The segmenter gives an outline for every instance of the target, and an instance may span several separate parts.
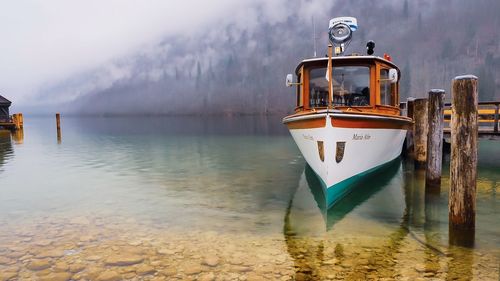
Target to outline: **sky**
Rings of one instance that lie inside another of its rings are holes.
[[[0,5],[0,93],[16,103],[29,104],[31,99],[46,85],[54,84],[112,61],[136,53],[140,50],[153,46],[168,37],[184,34],[203,34],[203,29],[209,29],[215,25],[232,23],[250,28],[255,23],[251,14],[257,6],[270,22],[286,18],[286,0],[269,1],[265,0],[224,0],[196,1],[192,0],[174,1],[151,0],[145,1],[121,0],[77,0],[73,1],[61,0],[29,0],[11,1],[1,0]],[[312,10],[316,5],[307,5]]]

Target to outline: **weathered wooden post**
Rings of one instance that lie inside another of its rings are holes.
[[[56,125],[58,130],[60,130],[60,113],[56,113]]]
[[[12,117],[12,122],[14,125],[14,130],[18,130],[19,128],[18,119],[17,114],[13,114]]]
[[[425,98],[414,99],[413,111],[414,127],[413,133],[414,135],[414,154],[415,162],[418,166],[425,165],[427,156],[427,146],[428,124],[428,100]]]
[[[444,112],[444,103],[445,91],[440,89],[434,89],[429,92],[428,107],[428,128],[427,145],[426,168],[426,187],[439,187],[441,183],[442,160],[443,140]]]
[[[408,130],[407,132],[406,139],[406,149],[409,155],[414,155],[414,146],[413,131],[413,127],[412,130]],[[408,97],[407,102],[406,116],[410,118],[414,119],[413,112],[414,114],[414,98],[409,98]]]
[[[61,141],[61,128],[60,117],[60,113],[56,113],[56,118],[57,134],[57,139],[60,144]]]
[[[473,243],[474,236],[476,205],[477,152],[478,124],[478,81],[477,77],[470,75],[456,77],[452,82],[452,107],[451,130],[450,190],[449,197],[449,217],[450,239],[450,243],[469,244]]]
[[[19,128],[22,129],[24,128],[24,118],[22,113],[18,113],[19,121]]]
[[[498,133],[499,114],[499,104],[496,104],[495,107],[494,124],[494,132],[497,133]]]

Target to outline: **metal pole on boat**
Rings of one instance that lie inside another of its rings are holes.
[[[439,189],[441,182],[442,160],[443,135],[444,117],[444,103],[445,91],[440,89],[434,89],[429,92],[428,107],[428,126],[427,149],[426,172],[426,189],[435,187]]]
[[[474,235],[476,207],[476,195],[478,132],[478,81],[477,77],[471,75],[455,77],[452,82],[452,106],[451,129],[451,149],[450,172],[449,215],[450,243],[454,244],[468,244],[473,243]]]
[[[328,108],[332,108],[333,93],[333,89],[332,85],[333,83],[332,79],[333,73],[332,75],[333,70],[332,55],[332,51],[333,47],[332,44],[329,44],[328,47],[328,68],[327,73],[328,71],[329,93],[328,104]]]
[[[414,152],[415,162],[417,166],[426,164],[427,156],[427,146],[428,124],[428,102],[427,98],[420,98],[414,100],[413,116],[414,118],[414,128],[413,132],[414,136]]]

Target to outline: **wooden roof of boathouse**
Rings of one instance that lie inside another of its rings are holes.
[[[1,95],[0,96],[0,106],[7,106],[7,107],[11,105],[11,101],[10,101]]]

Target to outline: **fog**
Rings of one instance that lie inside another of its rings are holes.
[[[0,4],[0,34],[2,41],[0,52],[0,93],[14,102],[14,109],[35,113],[48,113],[57,110],[67,114],[116,115],[139,114],[195,114],[284,114],[294,107],[294,91],[284,87],[284,75],[293,72],[300,59],[313,56],[316,37],[318,56],[326,53],[328,19],[338,16],[354,16],[358,18],[359,28],[348,52],[364,53],[364,44],[371,39],[376,42],[375,55],[389,53],[402,70],[402,97],[423,96],[430,88],[443,88],[448,91],[453,76],[470,73],[480,76],[480,100],[499,99],[500,35],[500,4],[497,0],[399,1],[394,0],[370,1],[291,0],[229,1],[218,0],[208,3],[190,0],[175,4],[165,1],[148,1],[139,5],[134,1],[18,1]]]

